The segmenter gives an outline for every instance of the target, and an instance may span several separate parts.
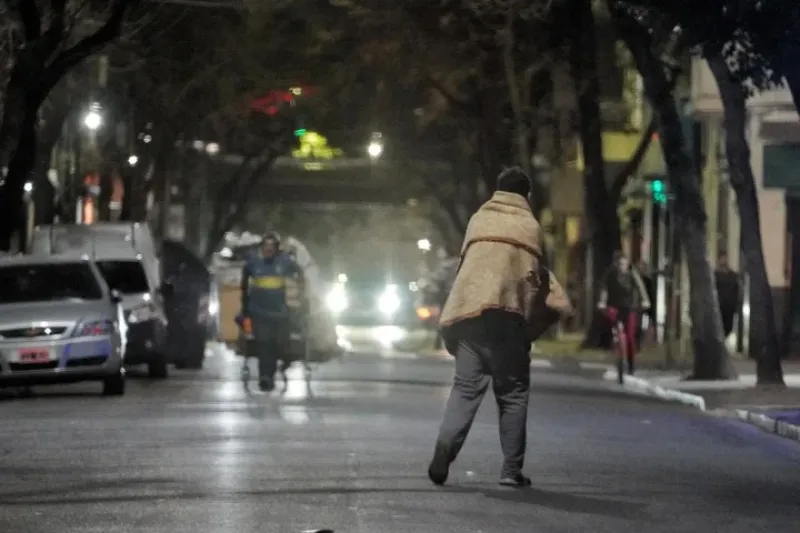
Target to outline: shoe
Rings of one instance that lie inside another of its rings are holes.
[[[451,461],[449,449],[444,445],[437,443],[433,458],[430,463],[428,471],[428,475],[431,481],[436,485],[441,486],[446,482],[449,475],[449,468]]]
[[[502,476],[499,481],[499,485],[514,487],[530,487],[532,483],[531,479],[520,473],[519,474],[507,476]]]
[[[275,384],[273,380],[268,379],[264,379],[259,381],[259,387],[262,392],[270,392],[274,390],[275,386]]]

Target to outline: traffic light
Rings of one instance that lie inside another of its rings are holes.
[[[307,132],[308,131],[304,128],[301,128],[294,131],[294,135],[299,138],[304,136]]]
[[[653,201],[658,204],[662,204],[663,205],[667,203],[667,195],[666,186],[665,182],[659,179],[656,179],[651,182],[651,190]]]

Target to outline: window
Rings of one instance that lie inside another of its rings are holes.
[[[149,284],[141,261],[129,260],[131,261],[98,261],[97,264],[106,282],[112,290],[116,290],[125,295],[146,293],[150,291]]]
[[[90,267],[87,263],[64,263],[60,264],[50,264],[9,266],[0,268],[0,304],[7,304],[78,300],[100,300],[103,296],[102,290]]]

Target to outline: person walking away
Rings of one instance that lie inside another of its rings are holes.
[[[526,429],[530,376],[530,351],[532,339],[528,332],[526,318],[530,315],[538,288],[531,280],[532,273],[539,272],[542,249],[541,227],[531,212],[528,198],[531,188],[530,178],[520,169],[510,168],[502,172],[497,179],[497,191],[470,219],[461,251],[459,269],[441,315],[440,325],[447,350],[455,357],[455,376],[428,471],[429,479],[439,486],[446,482],[450,466],[460,451],[491,381],[499,412],[499,429],[503,459],[499,482],[503,485],[519,487],[531,485],[531,480],[522,474],[526,445]]]
[[[724,334],[726,339],[730,336],[733,330],[736,314],[740,306],[741,300],[741,295],[739,279],[739,274],[730,267],[727,253],[723,252],[718,255],[717,269],[715,271],[715,279]]]
[[[633,375],[639,325],[639,311],[649,310],[651,306],[647,289],[640,275],[631,265],[627,257],[622,252],[616,251],[614,256],[612,265],[603,277],[598,308],[608,313],[611,319],[622,323],[625,344],[628,373]]]
[[[253,344],[256,348],[259,365],[259,385],[261,390],[267,392],[274,390],[277,362],[288,344],[290,332],[286,288],[286,279],[295,276],[303,287],[303,271],[291,257],[280,249],[280,237],[275,233],[269,233],[262,241],[259,254],[246,262],[243,268],[241,280],[241,300],[242,315],[252,321]]]

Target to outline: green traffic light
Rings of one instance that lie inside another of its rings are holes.
[[[659,180],[654,180],[651,185],[651,188],[654,195],[657,194],[663,193],[665,188],[664,183],[663,181]]]
[[[300,129],[295,130],[294,134],[296,137],[300,137],[304,136],[307,132],[307,130],[302,128]]]

